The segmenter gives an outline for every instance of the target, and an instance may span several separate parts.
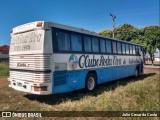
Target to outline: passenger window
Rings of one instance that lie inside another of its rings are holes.
[[[141,50],[140,46],[137,46],[138,50],[138,55],[140,55],[141,51]]]
[[[84,36],[84,48],[85,52],[91,52],[92,51],[91,48],[91,38],[86,36]]]
[[[107,53],[112,53],[112,50],[111,47],[112,49],[111,45],[111,41],[107,40],[106,41],[106,47]]]
[[[126,52],[125,43],[122,43],[122,53],[125,54],[126,54]]]
[[[119,42],[117,42],[117,49],[119,54],[123,53],[122,52],[122,50],[121,43]]]
[[[130,47],[130,54],[133,54],[133,49],[131,44]]]
[[[57,32],[57,36],[58,48],[59,51],[70,51],[70,38],[68,33],[62,32]]]
[[[129,51],[129,44],[126,44],[126,54],[127,54],[131,53]]]
[[[71,42],[72,46],[71,47],[72,49],[70,50],[75,51],[82,51],[82,39],[81,35],[77,34],[71,34]]]
[[[113,53],[117,53],[117,49],[116,42],[112,42]]]
[[[135,54],[135,47],[137,47],[133,45],[132,48],[134,56]]]
[[[105,53],[106,52],[105,41],[106,40],[102,39],[100,41],[100,48],[102,53]]]
[[[92,48],[93,52],[99,52],[99,42],[97,38],[92,38]]]

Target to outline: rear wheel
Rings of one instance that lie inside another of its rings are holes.
[[[93,73],[89,73],[87,76],[85,86],[86,91],[93,91],[95,89],[96,85],[96,77]]]

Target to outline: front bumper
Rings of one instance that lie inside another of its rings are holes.
[[[19,80],[13,80],[9,78],[8,79],[9,83],[10,81],[9,87],[10,87],[16,90],[32,94],[41,95],[47,95],[52,94],[52,86],[51,82],[45,83],[41,83],[31,82]],[[34,87],[37,86],[35,87],[47,86],[47,90],[45,91],[36,91],[38,90],[35,91]]]

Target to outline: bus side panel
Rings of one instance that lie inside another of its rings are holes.
[[[114,68],[112,68],[104,68],[96,70],[97,72],[98,78],[97,83],[100,84],[110,81],[114,80],[113,79],[113,77],[112,73],[113,75],[113,70],[110,70]]]
[[[81,89],[85,87],[85,81],[88,71],[89,70],[83,70],[79,71],[69,72],[69,86],[71,90],[72,92],[72,90],[76,90]]]
[[[96,70],[98,74],[98,79],[97,83],[100,84],[114,80],[118,78],[117,75],[118,77],[117,68],[118,67],[107,67],[109,68],[104,68]]]
[[[85,86],[85,81],[87,74],[90,71],[88,70],[82,70],[78,71],[69,71],[71,72],[65,71],[57,71],[53,72],[53,82],[52,93],[63,93],[80,89],[83,89]],[[98,69],[96,70],[97,74],[97,83],[99,84],[115,80],[127,77],[134,75],[135,70],[137,65],[132,65],[130,66],[123,66],[111,67]]]
[[[96,70],[98,75],[98,84],[99,84],[115,80],[131,76],[133,76],[137,65],[133,65],[129,66],[122,66],[112,67],[104,68]]]
[[[64,71],[66,72],[62,71],[59,71],[53,72],[53,83],[52,92],[53,94],[58,93],[63,93],[76,90],[81,89],[83,89],[85,86],[85,82],[86,76],[88,72],[87,70],[82,70],[84,71],[69,71],[71,72]]]

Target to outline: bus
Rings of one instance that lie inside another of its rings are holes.
[[[143,46],[135,44],[120,40],[103,37],[98,34],[94,32],[83,29],[51,22],[40,21],[36,21],[18,26],[12,29],[11,34],[11,39],[9,55],[10,65],[10,76],[8,79],[10,87],[16,90],[25,92],[30,94],[45,95],[68,92],[81,89],[84,89],[88,91],[93,91],[97,85],[111,81],[121,79],[126,77],[133,76],[137,77],[141,73],[143,72]]]

